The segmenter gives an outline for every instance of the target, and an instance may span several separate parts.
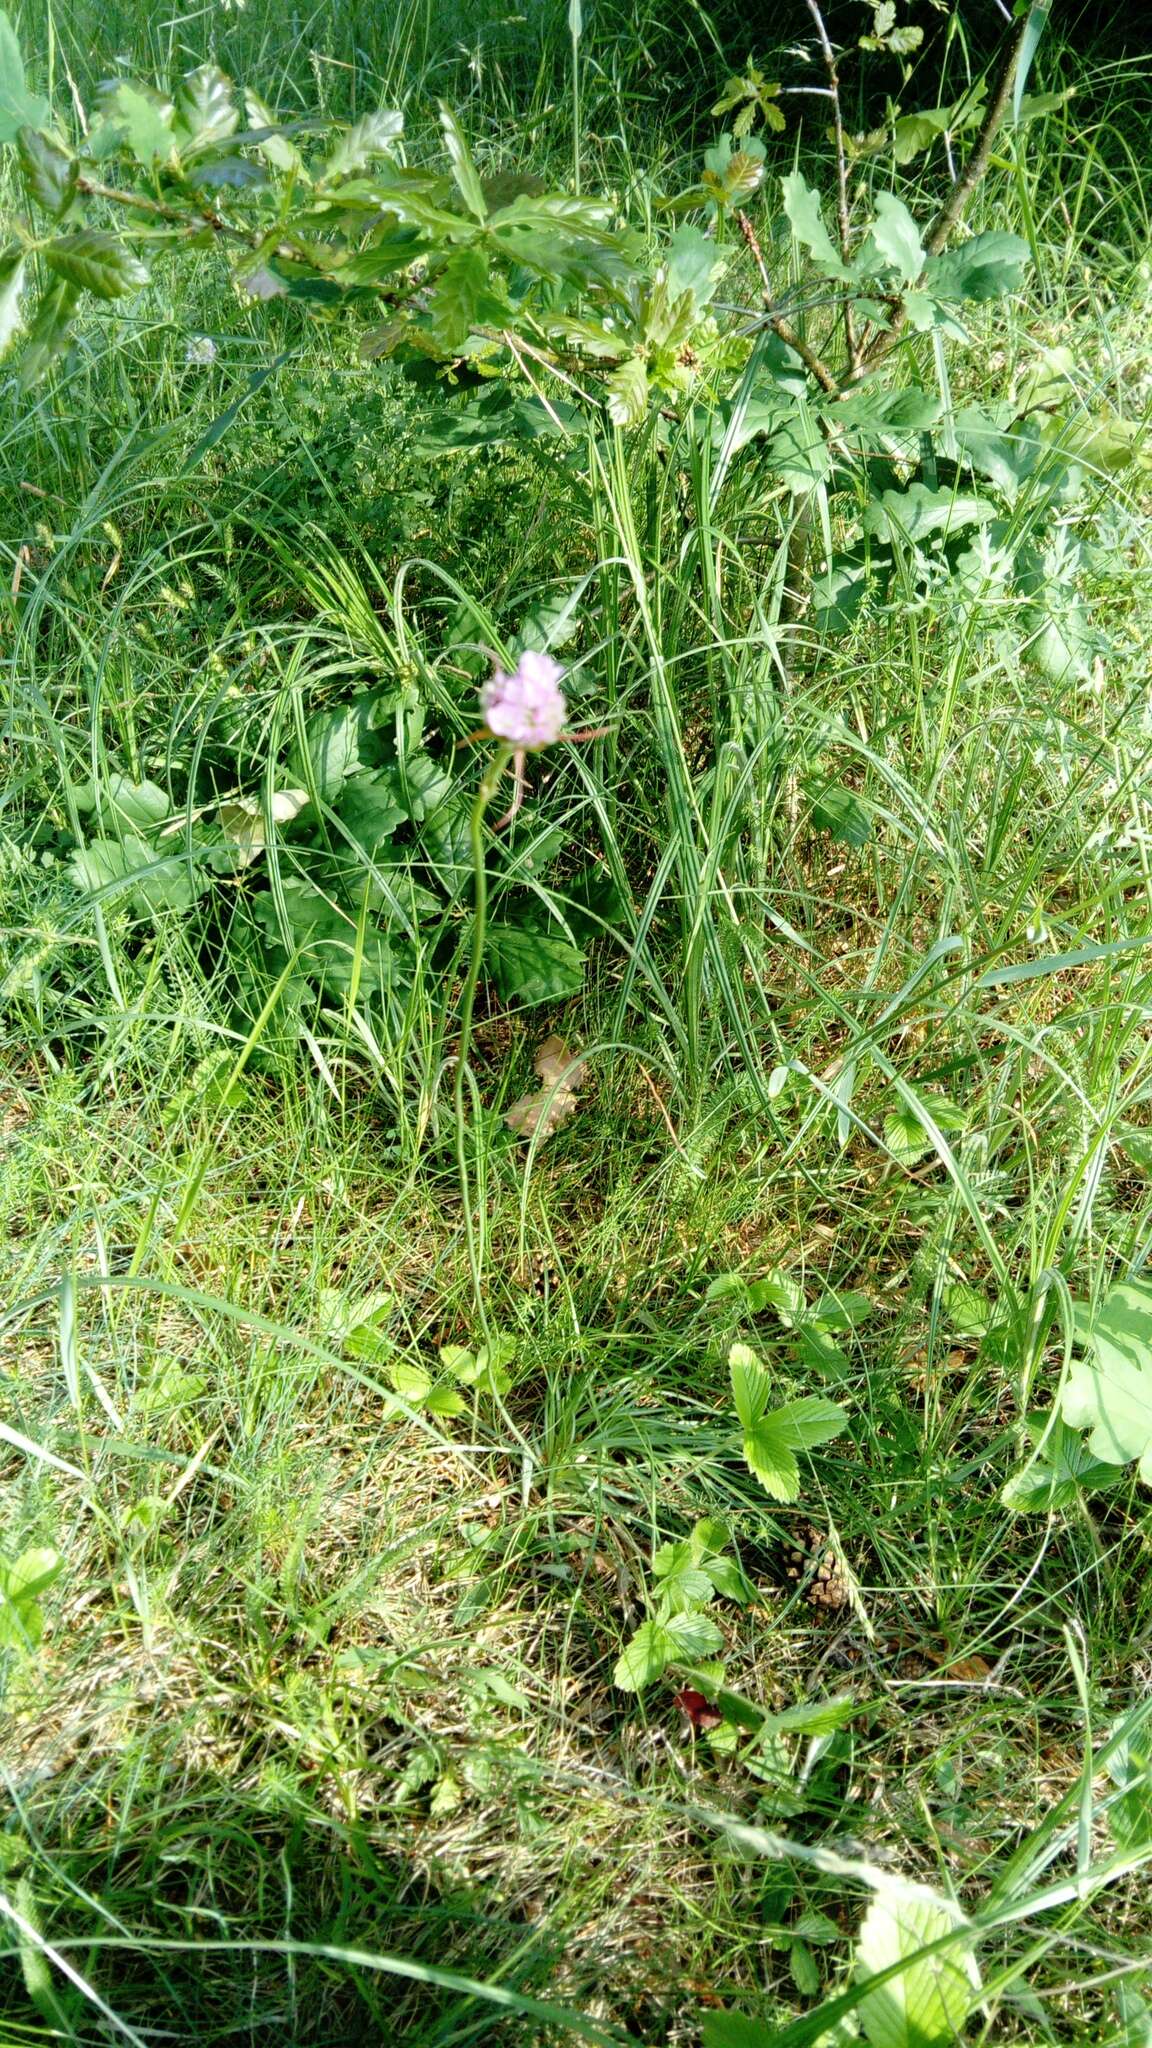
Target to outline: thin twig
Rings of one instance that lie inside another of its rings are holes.
[[[771,279],[755,229],[746,213],[737,211],[737,220],[743,237],[754,259],[761,279],[767,321],[781,340],[794,350],[814,378],[829,395],[839,395],[841,383],[780,312],[776,310]]]
[[[923,245],[928,259],[941,254],[964,215],[969,202],[987,172],[994,140],[1007,112],[1030,18],[1026,12],[1019,20],[1004,52],[994,87],[977,140],[965,166],[936,217]],[[903,297],[893,303],[890,327],[878,334],[864,354],[860,368],[870,372],[892,351],[906,321],[906,305]]]
[[[817,0],[805,0],[815,25],[822,55],[829,81],[829,96],[832,103],[837,172],[837,207],[841,258],[846,267],[850,260],[851,234],[847,147],[842,115],[837,62]],[[858,353],[852,311],[850,292],[846,286],[842,296],[842,311],[849,376],[858,368]]]
[[[84,195],[100,198],[117,205],[136,209],[187,228],[192,225],[187,212],[137,193],[106,185],[99,181],[80,176],[76,181],[76,190]],[[211,208],[197,208],[196,226],[206,225],[216,234],[242,241],[249,246],[256,246],[254,237],[233,227]]]

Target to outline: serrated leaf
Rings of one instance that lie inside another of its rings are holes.
[[[26,389],[38,380],[67,345],[71,330],[71,325],[79,295],[76,286],[61,277],[43,289],[33,314],[27,344],[20,367],[20,382]]]
[[[737,1416],[745,1433],[754,1430],[768,1406],[771,1388],[770,1378],[753,1351],[743,1344],[737,1343],[731,1346],[728,1357],[732,1393]]]
[[[577,992],[583,983],[584,955],[568,941],[516,926],[493,925],[488,928],[487,954],[493,978],[503,999],[529,1004],[561,999]]]
[[[807,184],[801,173],[793,172],[781,179],[784,208],[795,238],[808,252],[817,268],[825,275],[844,281],[852,280],[852,273],[845,265],[824,224],[818,192]]]
[[[1087,1354],[1072,1365],[1060,1402],[1064,1419],[1072,1428],[1089,1430],[1088,1449],[1097,1459],[1117,1466],[1137,1459],[1140,1478],[1152,1485],[1152,1283],[1136,1279],[1113,1287],[1082,1334]]]
[[[0,255],[0,359],[6,354],[22,324],[21,298],[25,274],[25,258],[21,246],[12,245]]]
[[[426,1370],[405,1361],[398,1361],[388,1367],[388,1379],[393,1391],[413,1405],[425,1403],[432,1389],[432,1377]]]
[[[613,1683],[621,1690],[638,1691],[659,1678],[672,1660],[674,1645],[667,1629],[650,1619],[641,1625],[618,1659],[613,1671]]]
[[[239,112],[233,98],[232,82],[215,64],[206,63],[187,72],[178,83],[174,95],[174,110],[177,121],[192,148],[198,151],[226,138],[239,127]]]
[[[680,1661],[697,1661],[718,1655],[724,1648],[724,1638],[721,1628],[705,1614],[684,1611],[670,1614],[661,1621],[660,1625],[671,1646],[671,1653]]]
[[[51,108],[43,98],[29,91],[26,84],[23,58],[11,21],[6,11],[0,9],[0,143],[8,143],[14,140],[23,126],[39,130],[51,121]]]
[[[453,179],[468,211],[481,223],[488,218],[488,209],[480,179],[475,167],[470,149],[458,119],[453,110],[444,102],[439,102],[439,110],[442,133],[451,164]]]
[[[765,1420],[770,1421],[790,1448],[807,1450],[823,1444],[842,1434],[847,1425],[847,1414],[839,1404],[820,1396],[804,1396],[790,1402],[773,1411]]]
[[[773,1498],[782,1502],[793,1502],[799,1495],[799,1469],[796,1457],[775,1425],[773,1415],[767,1415],[754,1428],[746,1433],[743,1442],[743,1455],[749,1468]]]
[[[615,425],[625,428],[638,424],[644,417],[647,407],[649,383],[646,365],[640,357],[630,357],[618,365],[606,379],[606,403],[609,417]]]
[[[145,284],[149,274],[143,263],[111,233],[87,228],[45,244],[41,252],[46,263],[60,277],[79,289],[85,289],[104,300],[111,300]]]
[[[902,285],[912,284],[924,269],[926,257],[916,224],[904,203],[892,193],[882,192],[876,198],[876,216],[871,229],[871,239],[887,264],[896,271]]]
[[[883,1130],[884,1144],[891,1155],[900,1165],[911,1165],[928,1154],[932,1149],[931,1141],[920,1119],[908,1105],[901,1103],[885,1116]]]
[[[23,127],[18,135],[18,155],[24,186],[30,200],[53,217],[57,217],[65,211],[75,191],[77,172],[76,160],[52,139],[29,127]]]
[[[966,1925],[960,1912],[929,1889],[893,1879],[876,1892],[857,1936],[855,1971],[863,1982],[903,1960],[906,1968],[874,1990],[864,1992],[857,2009],[869,2048],[953,2048],[962,2035],[979,1985],[969,1943],[960,1932]],[[923,1957],[922,1948],[956,1929],[956,1944]]]
[[[755,1598],[754,1590],[736,1559],[725,1556],[708,1556],[702,1561],[701,1570],[706,1573],[715,1591],[720,1597],[730,1599],[740,1604],[746,1604]]]
[[[387,157],[391,155],[393,145],[403,134],[404,118],[399,110],[380,108],[364,116],[347,129],[338,142],[321,175],[322,181],[347,177],[377,157]]]

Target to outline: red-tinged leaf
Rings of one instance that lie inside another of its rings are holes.
[[[691,1687],[685,1687],[674,1696],[674,1702],[687,1717],[695,1733],[706,1733],[722,1725],[724,1717],[721,1711],[709,1702],[701,1692]]]

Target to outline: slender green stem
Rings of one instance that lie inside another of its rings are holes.
[[[471,1190],[466,1141],[465,1088],[467,1082],[476,992],[483,959],[487,922],[487,875],[484,847],[484,818],[514,750],[501,745],[491,758],[479,784],[470,815],[470,839],[474,878],[474,901],[471,952],[461,998],[459,1042],[454,1077],[455,1143],[467,1244],[477,1308],[486,1336],[488,1332],[480,1282],[481,1263],[471,1204]]]

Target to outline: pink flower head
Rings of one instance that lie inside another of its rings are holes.
[[[482,689],[480,703],[488,733],[519,751],[537,751],[557,741],[563,732],[567,711],[565,699],[559,685],[563,670],[550,656],[530,650],[523,654],[511,676],[498,670]]]

